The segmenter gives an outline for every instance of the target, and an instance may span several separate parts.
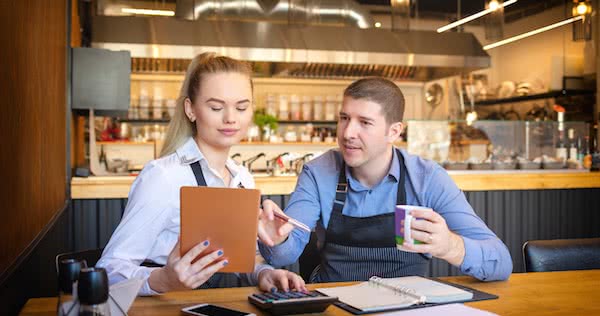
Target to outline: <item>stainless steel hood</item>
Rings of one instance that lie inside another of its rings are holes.
[[[448,32],[440,34],[433,31],[394,32],[382,29],[318,25],[303,25],[262,21],[234,21],[201,19],[193,21],[181,19],[160,17],[104,16],[94,16],[92,27],[92,47],[116,50],[130,50],[132,57],[157,58],[180,58],[189,59],[202,52],[213,51],[235,58],[255,62],[267,62],[276,64],[273,75],[292,75],[304,74],[311,69],[329,69],[329,72],[321,71],[324,76],[336,76],[348,69],[363,69],[350,76],[383,75],[397,79],[423,81],[446,77],[479,69],[490,67],[490,58],[472,34]],[[312,65],[327,65],[320,68]]]

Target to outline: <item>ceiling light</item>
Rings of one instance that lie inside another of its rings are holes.
[[[572,9],[573,16],[583,15],[590,14],[592,10],[591,4],[587,1],[581,0],[574,0],[573,11]]]
[[[493,11],[497,10],[500,6],[497,0],[491,0],[488,5],[488,9],[492,10]]]
[[[131,14],[148,15],[169,16],[174,16],[175,12],[171,10],[161,10],[141,9],[127,8],[123,8],[122,7],[121,12]]]
[[[483,49],[486,50],[510,43],[524,38],[544,32],[579,20],[582,20],[584,16],[580,15],[575,17],[550,25],[531,31],[518,35],[484,46]]]
[[[453,28],[471,21],[488,14],[496,10],[501,7],[505,7],[509,5],[513,4],[517,2],[517,0],[510,0],[506,1],[501,4],[499,4],[496,0],[492,0],[490,3],[488,8],[484,10],[472,15],[451,23],[445,26],[438,28],[437,30],[438,34]],[[495,2],[495,5],[491,4]]]
[[[379,22],[377,22],[373,25],[377,28],[379,28],[383,25]]]

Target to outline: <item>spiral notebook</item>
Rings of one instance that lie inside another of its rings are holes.
[[[340,302],[338,306],[356,314],[361,314],[417,307],[422,307],[440,304],[498,298],[497,296],[460,286],[447,284],[447,283],[418,276],[413,276],[394,278],[382,278],[374,276],[369,281],[349,286],[325,288],[317,288],[319,292],[331,296],[337,296]]]

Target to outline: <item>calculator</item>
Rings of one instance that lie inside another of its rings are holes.
[[[249,296],[248,297],[249,302],[255,305],[259,308],[273,315],[282,315],[308,313],[322,312],[332,303],[338,301],[337,297],[328,296],[316,291],[309,291],[305,292],[299,291],[290,291],[286,292],[256,293]]]

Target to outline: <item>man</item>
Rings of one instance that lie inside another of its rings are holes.
[[[285,212],[287,216],[297,219],[316,231],[322,263],[311,274],[310,282],[323,282],[367,280],[370,276],[391,277],[425,274],[431,256],[442,259],[459,268],[464,273],[485,281],[507,279],[512,271],[512,261],[507,248],[474,212],[463,194],[445,171],[438,164],[410,154],[393,146],[403,130],[404,98],[401,91],[393,82],[380,78],[367,78],[356,81],[346,88],[337,128],[339,150],[331,150],[305,165]],[[264,208],[259,229],[261,255],[272,265],[281,266],[295,263],[309,240],[310,234],[274,218],[272,212],[281,212],[272,202]],[[412,237],[424,243],[415,245],[403,244],[404,248],[413,252],[397,250],[394,238],[394,207],[401,204],[418,205],[432,208],[434,212],[413,210],[410,214],[423,220],[412,221]]]

